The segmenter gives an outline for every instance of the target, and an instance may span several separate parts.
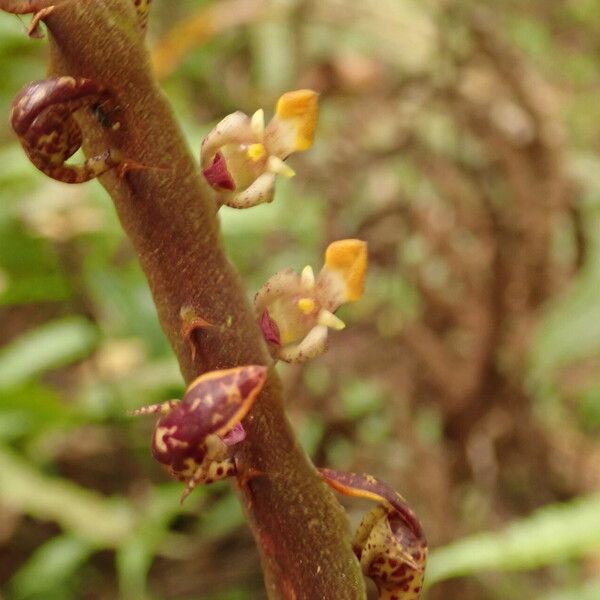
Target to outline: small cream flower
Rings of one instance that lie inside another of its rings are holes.
[[[325,264],[316,279],[310,266],[305,267],[301,274],[290,268],[279,272],[270,278],[257,293],[255,300],[255,309],[259,325],[274,357],[287,362],[303,362],[324,352],[326,348],[328,329],[342,330],[346,324],[333,314],[341,304],[357,300],[362,296],[367,263],[367,243],[360,240],[348,239],[331,243],[325,252]]]
[[[225,117],[204,139],[201,150],[201,165],[205,178],[212,187],[219,192],[221,202],[235,208],[247,208],[273,199],[276,174],[291,178],[295,172],[283,162],[292,152],[303,151],[312,146],[318,111],[318,94],[311,90],[298,90],[283,94],[277,102],[276,114],[265,127],[263,109],[257,110],[251,118],[239,111]]]

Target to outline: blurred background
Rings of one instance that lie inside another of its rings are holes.
[[[594,0],[467,1],[439,0],[155,0],[147,38],[157,73],[196,156],[203,135],[223,116],[237,109],[250,113],[262,106],[269,114],[282,91],[309,86],[321,92],[321,115],[315,147],[291,159],[298,176],[278,183],[276,202],[247,211],[220,210],[225,243],[252,296],[269,275],[286,266],[320,268],[324,247],[334,239],[357,236],[369,242],[370,266],[365,298],[339,311],[348,328],[330,337],[330,352],[305,366],[281,365],[290,419],[316,465],[370,472],[402,492],[420,516],[431,546],[427,600],[590,600],[600,598],[600,50],[600,4]],[[134,599],[243,600],[265,598],[257,554],[236,499],[225,483],[199,489],[180,507],[181,484],[172,483],[149,456],[149,438],[154,420],[127,418],[130,408],[182,395],[179,370],[160,329],[147,286],[107,196],[98,183],[67,187],[42,176],[27,160],[6,121],[12,98],[23,85],[45,75],[46,40],[29,40],[24,33],[28,20],[0,13],[0,249],[0,596],[6,600]],[[343,500],[354,528],[369,504]]]

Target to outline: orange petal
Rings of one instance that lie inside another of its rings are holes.
[[[314,137],[318,113],[318,95],[315,91],[307,89],[303,89],[285,93],[279,98],[276,108],[276,112],[277,118],[281,121],[287,121],[292,123],[295,130],[295,141],[293,151],[302,151],[307,149],[312,145]]]
[[[328,246],[325,255],[325,265],[328,270],[338,272],[342,277],[346,286],[346,301],[353,301],[357,300],[362,296],[364,289],[364,283],[367,266],[367,243],[361,240],[355,239],[347,239],[334,242]]]

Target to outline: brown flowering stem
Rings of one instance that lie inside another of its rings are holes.
[[[131,0],[63,0],[45,20],[49,32],[51,55],[50,76],[86,77],[110,90],[118,106],[120,128],[114,131],[101,126],[92,111],[81,110],[76,115],[83,133],[83,149],[89,157],[108,147],[117,147],[125,160],[146,167],[121,176],[113,169],[99,178],[114,200],[119,219],[138,256],[154,298],[160,322],[178,358],[183,375],[188,383],[206,371],[245,365],[270,365],[270,359],[239,279],[224,254],[211,192],[202,183],[200,174],[171,111],[152,76],[147,53]],[[268,596],[275,599],[361,599],[366,597],[359,566],[353,555],[343,512],[300,448],[284,414],[280,381],[271,369],[263,390],[243,424],[247,435],[237,455],[239,494],[262,557]],[[190,310],[214,326],[182,331],[181,308],[189,318]]]

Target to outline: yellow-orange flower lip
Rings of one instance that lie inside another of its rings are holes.
[[[364,291],[364,284],[368,260],[367,243],[361,240],[355,239],[346,239],[334,242],[328,246],[325,255],[325,263],[327,268],[334,271],[338,271],[342,276],[346,284],[347,301],[354,301],[359,299],[362,295]]]
[[[279,99],[277,103],[276,110],[277,117],[283,120],[294,120],[297,128],[296,135],[296,151],[302,151],[308,149],[312,144],[316,127],[318,112],[318,93],[309,89],[302,89],[284,93]]]

